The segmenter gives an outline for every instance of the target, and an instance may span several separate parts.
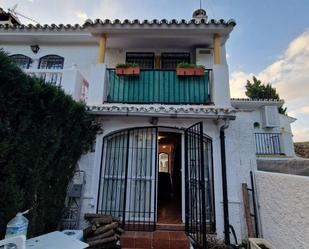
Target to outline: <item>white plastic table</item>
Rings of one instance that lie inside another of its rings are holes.
[[[64,234],[64,233],[57,231],[46,234],[30,239],[26,241],[26,249],[83,249],[88,247],[89,245],[70,236]]]

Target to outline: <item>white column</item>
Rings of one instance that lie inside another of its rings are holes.
[[[82,77],[75,67],[71,69],[68,69],[64,70],[63,69],[61,86],[66,93],[69,94],[74,98],[72,99],[79,101],[80,99],[80,97],[78,89],[78,84],[80,84],[82,80]]]
[[[213,79],[211,87],[211,97],[216,107],[229,108],[231,107],[230,96],[229,78],[229,74],[228,65],[226,64],[214,64],[213,67]]]
[[[106,73],[106,64],[94,64],[96,65],[92,65],[89,85],[88,96],[87,105],[91,106],[95,106],[102,105],[105,100],[105,95],[106,95],[105,91],[105,87],[106,79],[105,81]]]

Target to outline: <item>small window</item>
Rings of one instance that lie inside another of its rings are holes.
[[[254,125],[255,130],[256,129],[260,128],[260,123],[258,122],[254,122],[253,127]]]
[[[162,53],[161,56],[161,68],[166,69],[175,69],[179,63],[190,63],[190,53]]]
[[[63,57],[56,55],[47,55],[45,56],[40,58],[39,65],[38,69],[63,69],[64,59]]]
[[[11,55],[10,58],[14,64],[15,63],[19,68],[24,69],[29,69],[32,63],[32,61],[30,57],[20,54],[14,54],[16,55]]]
[[[153,69],[154,67],[154,53],[131,53],[131,52],[126,54],[126,62],[129,63],[135,63],[139,65],[141,67],[139,68],[148,69]]]

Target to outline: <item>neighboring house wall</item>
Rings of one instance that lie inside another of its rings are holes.
[[[305,249],[309,248],[309,182],[309,178],[305,177],[292,175],[273,173],[260,172],[256,172],[256,177],[258,200],[259,203],[263,237],[271,242],[275,248],[282,249]]]
[[[249,116],[248,115],[249,122],[248,120],[248,125],[253,128],[252,130],[252,134],[257,133],[281,133],[279,134],[280,140],[280,145],[282,152],[283,153],[288,157],[295,157],[294,147],[293,140],[293,135],[291,129],[291,123],[295,121],[295,119],[285,115],[279,114],[279,124],[277,127],[273,127],[269,128],[263,127],[262,113],[262,109],[261,108],[250,111],[244,111],[245,114],[246,112]],[[259,123],[260,127],[254,127],[254,123]]]
[[[285,115],[280,114],[279,116],[280,122],[280,130],[282,137],[282,141],[284,152],[286,156],[295,157],[295,152],[294,148],[293,135],[291,128],[291,123],[293,123],[296,119],[290,117]]]

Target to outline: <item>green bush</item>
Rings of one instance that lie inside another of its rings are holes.
[[[177,63],[177,68],[203,68],[204,70],[204,66],[200,65],[193,64],[189,63],[179,63],[178,65]]]
[[[135,67],[139,67],[139,64],[135,63],[121,63],[123,64],[118,64],[117,63],[116,68],[126,68]]]
[[[67,186],[74,173],[75,167],[81,155],[89,150],[95,138],[96,134],[100,129],[91,116],[87,114],[85,105],[74,101],[71,96],[65,94],[61,88],[47,84],[36,78],[31,78],[14,65],[3,51],[0,51],[0,238],[4,235],[7,222],[19,211],[32,209],[27,217],[30,219],[28,234],[32,236],[52,231],[58,228],[61,220]]]

